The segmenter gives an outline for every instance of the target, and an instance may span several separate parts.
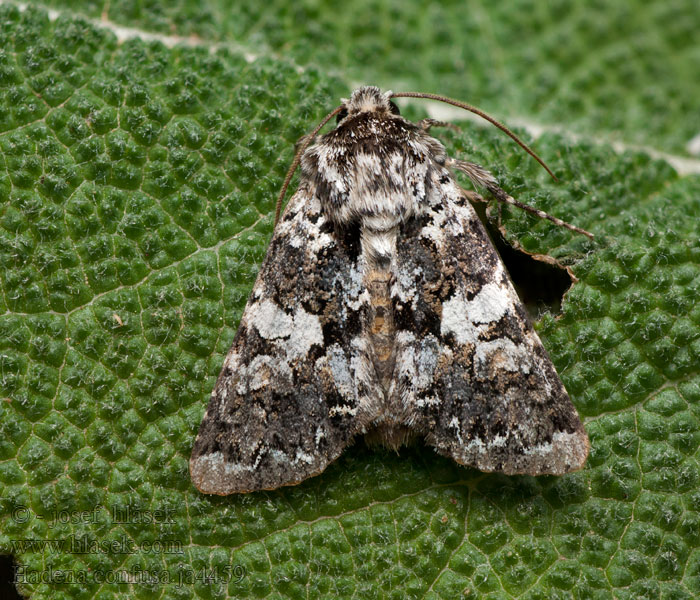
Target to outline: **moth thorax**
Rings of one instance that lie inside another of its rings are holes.
[[[382,177],[368,176],[358,177],[349,183],[347,199],[340,207],[341,218],[360,218],[363,224],[378,229],[385,229],[398,225],[399,221],[413,216],[419,208],[419,204],[410,187],[402,183],[394,186],[398,189],[391,190],[388,182]]]
[[[382,269],[388,269],[395,254],[396,242],[398,227],[398,221],[397,225],[383,229],[376,229],[363,225],[361,229],[361,244],[363,253],[371,267]]]

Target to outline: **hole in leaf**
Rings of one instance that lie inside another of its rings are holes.
[[[567,290],[574,284],[566,269],[549,263],[534,259],[531,255],[518,250],[507,244],[499,237],[496,243],[496,247],[514,283],[519,296],[524,303],[531,318],[536,321],[546,312],[559,315],[563,297]]]
[[[15,586],[15,564],[12,555],[0,555],[0,597],[4,600],[22,600],[22,596],[18,592]]]

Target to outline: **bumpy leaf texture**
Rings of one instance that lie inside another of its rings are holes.
[[[666,163],[641,152],[615,153],[608,147],[549,133],[536,146],[564,182],[556,185],[499,133],[464,124],[461,133],[441,133],[451,153],[489,166],[512,195],[596,233],[594,242],[518,212],[504,211],[503,221],[509,241],[532,253],[547,253],[569,267],[579,280],[565,297],[559,317],[547,313],[538,324],[541,336],[585,422],[593,446],[586,470],[559,478],[503,477],[461,468],[418,445],[395,454],[358,444],[322,475],[296,487],[245,496],[212,498],[194,490],[186,466],[196,430],[270,237],[275,196],[297,140],[357,82],[453,93],[504,115],[534,115],[596,135],[615,132],[624,139],[678,152],[700,128],[699,115],[687,107],[698,94],[698,52],[689,50],[699,17],[680,17],[690,3],[616,3],[616,9],[516,3],[443,4],[408,14],[409,3],[368,3],[346,18],[330,6],[280,2],[234,8],[185,1],[171,4],[110,2],[106,17],[145,31],[201,35],[197,45],[171,48],[141,36],[124,42],[55,1],[59,16],[0,4],[0,550],[16,563],[16,588],[31,598],[610,598],[692,598],[700,595],[700,304],[700,177],[677,175]],[[104,7],[85,2],[82,14],[99,17]]]

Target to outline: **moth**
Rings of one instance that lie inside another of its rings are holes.
[[[431,97],[474,111],[502,129],[545,166],[537,156],[504,126],[470,105],[429,94],[385,92],[370,86],[357,89],[305,138],[283,185],[280,201],[298,164],[302,164],[300,183],[279,221],[201,424],[190,459],[191,480],[201,492],[222,495],[272,489],[301,482],[322,472],[359,434],[395,449],[417,437],[457,463],[489,472],[538,475],[567,473],[583,467],[590,445],[580,419],[518,297],[500,259],[469,200],[480,200],[479,194],[463,190],[454,177],[458,170],[499,199],[591,237],[587,232],[520,203],[504,192],[490,173],[478,165],[449,157],[442,143],[430,135],[430,127],[447,124],[427,119],[416,124],[403,118],[391,97]],[[317,138],[318,131],[335,115],[338,126]]]

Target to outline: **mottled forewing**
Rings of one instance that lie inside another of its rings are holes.
[[[198,489],[206,493],[225,494],[275,488],[296,483],[320,472],[340,454],[357,432],[363,429],[357,414],[364,395],[378,397],[370,372],[363,368],[369,361],[361,333],[366,326],[369,299],[363,287],[356,235],[335,232],[323,215],[319,203],[310,186],[304,185],[292,198],[281,222],[277,227],[233,343],[215,387],[197,437],[190,460],[191,478]]]
[[[497,471],[509,474],[560,474],[583,467],[588,451],[588,440],[578,415],[541,342],[532,327],[500,259],[471,205],[446,170],[435,173],[425,211],[404,225],[398,238],[395,282],[392,291],[397,337],[397,356],[394,388],[391,392],[395,405],[400,404],[406,420],[439,451],[460,463],[486,471]]]

